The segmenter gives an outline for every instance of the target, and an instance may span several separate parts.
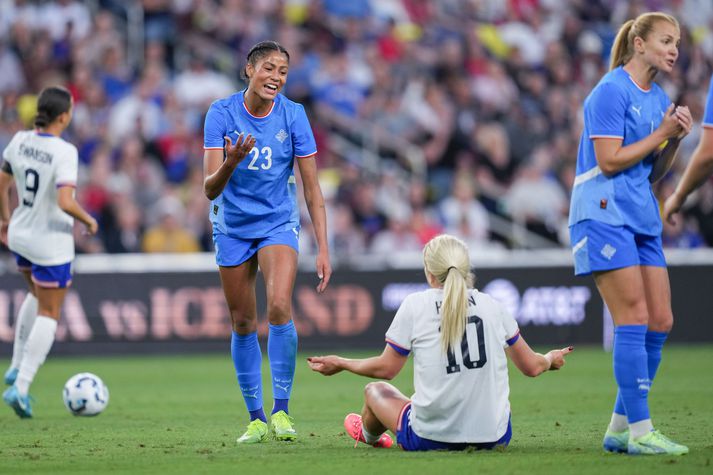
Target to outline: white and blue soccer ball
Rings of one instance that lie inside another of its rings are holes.
[[[63,390],[63,400],[66,407],[74,416],[95,416],[101,413],[106,407],[109,401],[109,390],[102,380],[94,374],[90,373],[80,373],[71,377],[66,383]]]

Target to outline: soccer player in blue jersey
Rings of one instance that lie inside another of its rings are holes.
[[[692,120],[687,108],[674,106],[665,93],[653,80],[658,71],[671,72],[678,56],[680,29],[676,19],[667,14],[651,12],[628,21],[620,28],[612,48],[610,71],[603,77],[584,102],[584,128],[579,147],[569,221],[576,275],[593,274],[599,292],[611,312],[615,325],[613,364],[618,391],[613,413],[603,444],[607,451],[635,454],[686,454],[689,448],[671,441],[653,428],[648,406],[648,393],[661,359],[661,350],[673,323],[669,280],[661,242],[662,224],[657,201],[650,185],[665,174],[674,160],[680,140],[690,131]]]
[[[267,352],[270,363],[274,401],[270,420],[274,437],[279,440],[294,440],[297,436],[288,408],[295,370],[297,343],[297,335],[292,319],[291,299],[296,275],[300,225],[296,194],[295,161],[298,165],[303,185],[305,199],[315,232],[318,249],[316,268],[320,280],[316,291],[323,292],[330,281],[331,271],[327,240],[325,205],[317,177],[315,140],[303,106],[291,101],[280,93],[286,82],[289,66],[289,53],[275,41],[257,43],[248,53],[245,74],[248,84],[246,89],[213,103],[207,112],[204,131],[204,190],[211,203],[210,212],[217,263],[232,322],[231,352],[240,389],[250,415],[250,423],[237,443],[258,443],[267,439],[268,427],[263,407],[261,375],[261,350],[258,342],[255,286],[258,267],[262,270],[266,289],[269,329]]]
[[[673,215],[678,212],[685,202],[688,195],[700,186],[713,172],[713,75],[712,77],[709,86],[704,115],[702,123],[702,130],[699,142],[683,175],[674,192],[665,201],[663,214],[665,219],[673,223]]]

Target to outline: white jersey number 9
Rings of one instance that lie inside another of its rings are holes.
[[[252,156],[251,160],[247,168],[250,170],[260,170],[258,169],[266,170],[270,169],[272,165],[272,150],[270,146],[265,146],[260,150],[256,147],[254,147],[249,151]],[[258,168],[257,164],[257,160],[262,156],[263,161]]]

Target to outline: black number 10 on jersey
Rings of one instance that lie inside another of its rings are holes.
[[[482,318],[476,316],[469,316],[467,322],[466,327],[461,340],[461,349],[463,365],[468,369],[474,369],[483,367],[487,361],[483,324]],[[471,359],[469,346],[467,336],[468,329],[471,324],[475,326],[478,345],[478,351],[479,359],[474,362]],[[446,370],[448,374],[456,373],[461,371],[461,366],[457,363],[455,353],[452,348],[449,348],[447,354],[448,363]]]

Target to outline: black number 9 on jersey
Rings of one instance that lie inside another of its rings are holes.
[[[477,316],[470,316],[467,321],[465,330],[463,334],[460,347],[461,349],[463,364],[467,369],[481,368],[486,364],[487,360],[484,335],[483,322],[481,318]],[[468,325],[474,324],[476,329],[476,333],[478,344],[478,351],[479,359],[474,363],[470,357],[470,351],[467,336]],[[460,366],[457,362],[455,353],[452,348],[449,348],[447,354],[448,365],[446,368],[448,374],[460,372]]]
[[[39,175],[37,171],[33,169],[28,168],[25,173],[25,192],[23,195],[22,203],[26,206],[31,207],[33,206],[36,195],[39,189]]]

